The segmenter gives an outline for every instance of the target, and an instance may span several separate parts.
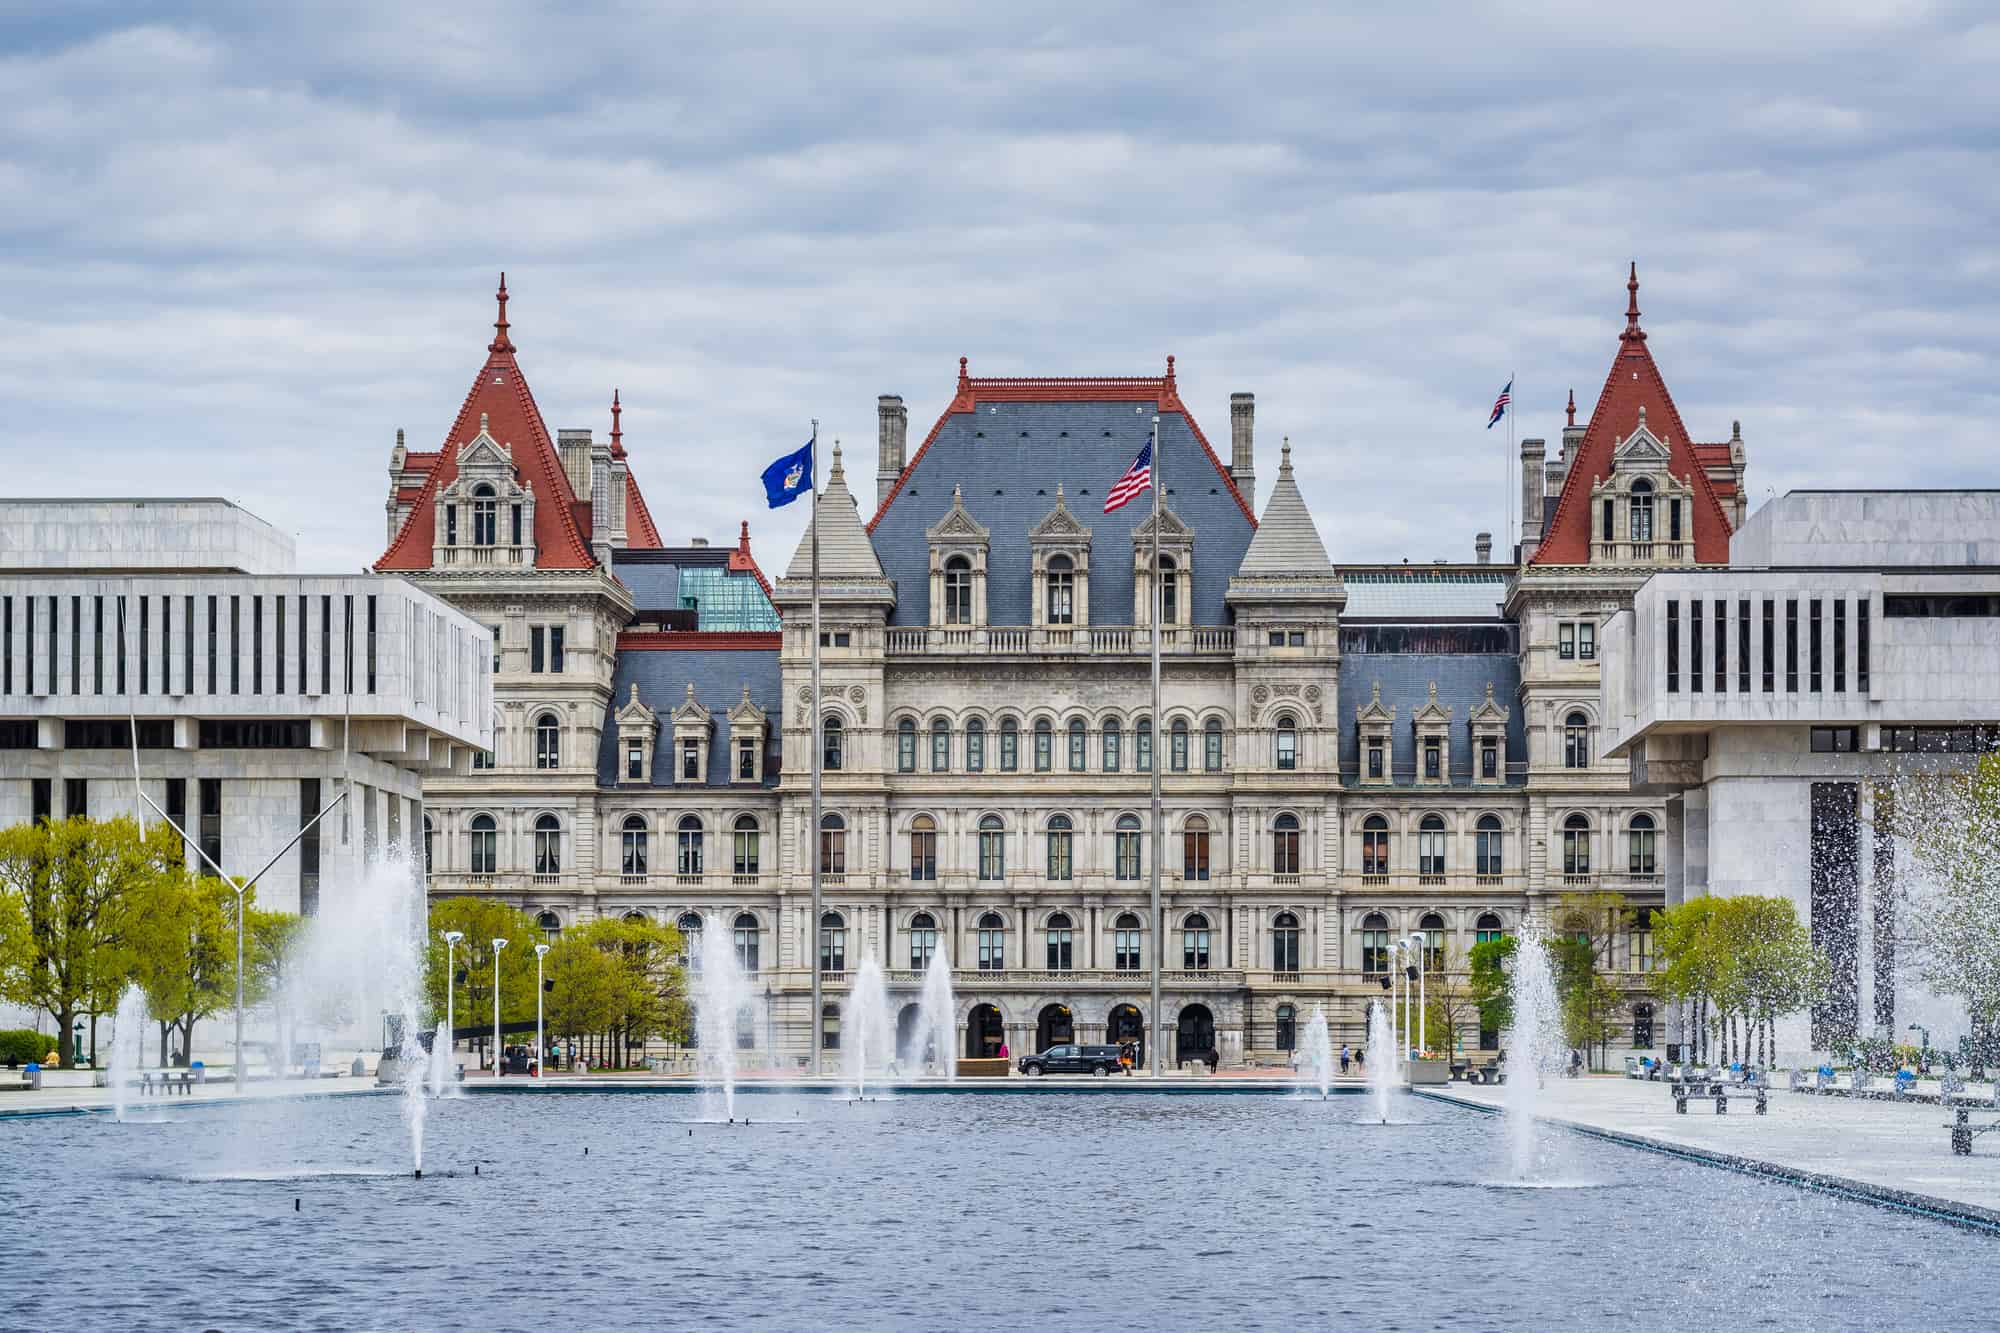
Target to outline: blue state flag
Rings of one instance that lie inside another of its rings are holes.
[[[763,470],[762,479],[767,492],[768,507],[781,507],[812,491],[814,470],[813,443],[809,442],[797,450],[780,458]]]

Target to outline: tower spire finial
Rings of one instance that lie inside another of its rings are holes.
[[[740,526],[738,552],[748,556],[750,549],[750,534],[747,520],[742,520]]]
[[[962,355],[959,359],[959,367],[958,386],[961,391],[966,390],[969,386],[968,358]]]
[[[614,386],[614,396],[611,408],[611,427],[610,436],[613,456],[621,455],[622,451],[621,406],[619,389]]]
[[[507,316],[507,303],[509,298],[507,290],[504,271],[502,271],[496,296],[498,309],[496,320],[494,324],[495,338],[489,345],[489,352],[511,352],[515,350],[509,335],[509,322]]]
[[[1576,408],[1573,388],[1568,391],[1568,401],[1566,409],[1567,419],[1567,425],[1574,427]]]
[[[1639,324],[1640,312],[1637,302],[1637,293],[1640,285],[1636,275],[1636,259],[1630,265],[1627,287],[1628,292],[1627,327],[1622,337],[1627,340],[1645,340],[1645,335]]]

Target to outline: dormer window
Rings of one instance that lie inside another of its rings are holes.
[[[970,561],[962,556],[955,556],[946,561],[944,573],[945,604],[944,623],[950,626],[970,625],[972,621],[972,574]]]
[[[482,483],[473,488],[472,516],[473,544],[477,546],[494,546],[497,541],[497,504],[492,486]]]
[[[651,770],[652,757],[659,730],[657,715],[639,699],[637,682],[631,684],[628,702],[618,709],[614,719],[618,732],[623,758],[621,781],[627,783],[649,783],[652,777]]]
[[[1089,624],[1089,564],[1092,535],[1090,528],[1068,510],[1063,490],[1059,484],[1054,508],[1029,531],[1032,628],[1054,631],[1060,643],[1067,632]]]
[[[990,533],[965,509],[961,490],[954,488],[951,509],[925,533],[929,547],[931,625],[944,628],[977,627],[985,625],[985,586]]]
[[[1071,626],[1075,619],[1075,578],[1073,562],[1068,556],[1058,555],[1050,558],[1048,566],[1046,599],[1047,607],[1046,622],[1053,626]]]
[[[1651,484],[1642,478],[1633,482],[1630,504],[1630,540],[1636,543],[1653,541],[1653,497]]]
[[[1178,567],[1173,557],[1164,554],[1160,557],[1161,583],[1161,624],[1166,625],[1180,624],[1180,605]]]
[[[710,745],[713,729],[710,713],[695,697],[694,688],[690,681],[681,705],[674,710],[672,718],[675,762],[674,780],[677,785],[701,785],[706,783]]]

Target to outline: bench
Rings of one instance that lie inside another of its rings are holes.
[[[1971,1155],[1974,1137],[2000,1130],[2000,1116],[1981,1124],[1976,1124],[1971,1120],[1972,1108],[1968,1105],[1959,1105],[1955,1111],[1953,1120],[1945,1125],[1949,1133],[1952,1154],[1962,1156]],[[2000,1092],[1996,1092],[1996,1102],[2000,1102]]]
[[[1715,1114],[1726,1115],[1730,1098],[1754,1097],[1754,1114],[1763,1115],[1768,1111],[1767,1085],[1752,1074],[1740,1084],[1732,1085],[1719,1079],[1700,1081],[1676,1081],[1670,1085],[1676,1114],[1687,1114],[1689,1100],[1696,1099],[1712,1102]]]

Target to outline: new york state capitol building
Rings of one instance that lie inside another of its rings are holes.
[[[847,976],[869,954],[881,960],[900,1009],[934,950],[949,951],[966,1053],[1037,1050],[1057,1040],[1167,1040],[1170,1060],[1215,1049],[1225,1063],[1275,1057],[1319,1006],[1340,1042],[1360,1044],[1392,940],[1420,931],[1453,967],[1480,937],[1517,929],[1568,890],[1616,888],[1642,909],[1663,904],[1665,797],[1634,793],[1630,762],[1601,754],[1598,631],[1653,572],[1724,563],[1745,507],[1743,440],[1696,441],[1678,413],[1640,326],[1636,274],[1601,394],[1580,421],[1573,400],[1557,452],[1523,439],[1519,546],[1494,563],[1485,533],[1470,563],[1338,565],[1330,559],[1285,446],[1264,513],[1255,515],[1254,397],[1235,393],[1219,448],[1178,393],[1171,357],[1163,377],[989,379],[960,373],[937,420],[912,448],[902,399],[882,396],[873,492],[834,447],[820,507],[823,687],[813,727],[808,543],[773,585],[750,553],[747,523],[733,546],[668,546],[642,493],[613,403],[610,434],[547,429],[518,364],[502,291],[495,339],[438,452],[394,451],[382,571],[400,573],[496,631],[494,749],[466,770],[427,777],[425,825],[433,895],[492,894],[536,914],[547,931],[613,913],[732,933],[758,1002],[739,1019],[738,1045],[795,1066],[814,1039],[837,1045]],[[1668,1035],[1644,989],[1653,951],[1644,912],[1615,952],[1630,981],[1619,1044],[1652,1049]],[[1148,498],[1107,516],[1102,497],[1150,436],[1157,413],[1165,511],[1156,571]],[[1149,920],[1147,811],[1153,764],[1161,765],[1167,824],[1161,920]],[[824,755],[824,916],[809,920],[810,761]],[[1163,655],[1163,715],[1150,716],[1149,656],[1155,634]],[[1154,951],[1163,951],[1163,1013],[1146,1012]],[[825,1007],[811,1014],[809,965],[824,968]],[[1150,623],[1155,578],[1165,611]]]

